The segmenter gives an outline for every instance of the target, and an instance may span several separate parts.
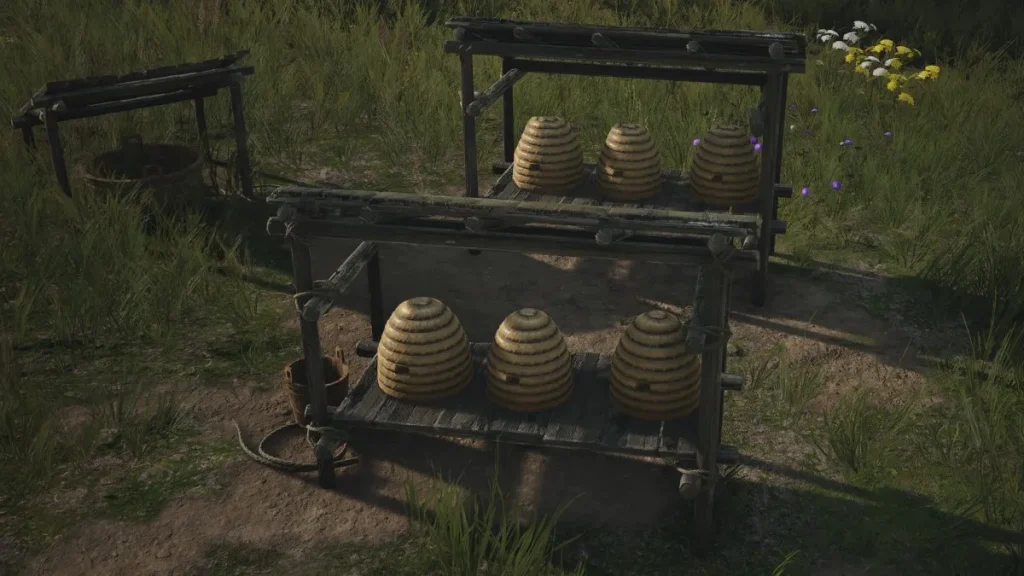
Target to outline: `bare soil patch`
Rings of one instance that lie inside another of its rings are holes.
[[[680,505],[674,472],[647,462],[587,454],[489,446],[482,443],[378,433],[356,435],[353,444],[365,461],[342,474],[338,491],[319,490],[314,479],[277,473],[240,457],[217,469],[210,481],[221,488],[209,494],[178,497],[153,521],[141,524],[92,518],[80,524],[27,564],[29,574],[202,574],[202,556],[212,543],[237,542],[297,556],[321,538],[343,542],[387,540],[401,534],[407,527],[404,499],[405,481],[427,482],[437,474],[455,478],[471,488],[482,489],[496,466],[502,483],[520,506],[544,513],[576,497],[566,520],[622,527],[650,526],[676,514]],[[621,331],[634,316],[655,306],[677,311],[692,298],[693,273],[661,265],[496,253],[473,256],[463,250],[388,247],[381,250],[386,309],[411,296],[434,295],[453,308],[473,341],[489,340],[505,315],[527,305],[548,311],[575,347],[611,353]],[[828,384],[826,398],[854,387],[903,388],[918,386],[922,377],[914,371],[913,340],[909,333],[856,307],[844,304],[845,296],[818,279],[776,267],[773,299],[767,309],[752,309],[742,276],[736,281],[733,322],[735,355],[751,355],[780,344],[794,357],[821,366]],[[287,402],[278,389],[280,375],[268,375],[271,392],[244,385],[204,390],[196,406],[207,435],[228,440],[235,433],[230,419],[237,419],[253,439],[288,420]],[[357,282],[344,307],[331,312],[321,327],[325,350],[342,347],[358,376],[368,361],[354,357],[354,343],[369,336],[365,282]],[[353,243],[320,243],[314,251],[317,277],[325,277],[350,253]],[[311,459],[311,451],[297,435],[283,453],[299,459]],[[770,447],[759,447],[757,456],[769,460],[782,456]],[[728,420],[723,434],[729,442]],[[863,285],[858,290],[882,289]]]

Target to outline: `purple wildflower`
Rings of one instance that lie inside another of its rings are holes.
[[[795,103],[790,105],[790,109],[794,110],[794,111],[798,109],[797,105]]]
[[[853,145],[853,141],[849,139],[844,139],[840,144],[840,146],[851,146]]]
[[[833,180],[831,184],[832,189],[838,191],[842,189],[842,184],[840,180]]]
[[[750,142],[752,145],[756,145],[758,142],[758,138],[755,136],[751,136],[750,138]]]
[[[886,137],[891,137],[893,132],[887,131],[882,135]]]
[[[806,129],[805,132],[806,135],[808,136],[812,135],[812,131],[810,129]]]
[[[810,188],[805,186],[801,190],[801,195],[805,197],[810,195]]]
[[[696,138],[692,141],[692,145],[695,146],[699,145],[702,139]]]
[[[754,146],[754,150],[757,151],[761,151],[762,147],[762,144],[760,143],[756,143]]]

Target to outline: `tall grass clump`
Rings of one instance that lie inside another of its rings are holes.
[[[421,496],[417,488],[411,483],[407,485],[407,499],[415,526],[425,537],[431,557],[439,573],[448,576],[474,576],[483,574],[501,576],[563,575],[568,573],[553,566],[552,556],[572,541],[556,542],[555,527],[564,507],[550,517],[529,519],[524,518],[508,504],[495,476],[491,481],[488,493],[483,498],[470,494],[455,484],[443,484],[426,497]],[[579,566],[571,573],[581,576],[585,571]]]
[[[943,379],[947,384],[947,400],[936,435],[940,459],[964,488],[968,505],[986,522],[1019,534],[1024,532],[1024,380],[1021,376],[1021,364],[1010,352],[1018,347],[1019,329],[999,338],[991,327],[987,332],[971,333],[972,354],[953,363]],[[1015,561],[1018,572],[1024,569],[1024,545],[1019,541],[1006,545],[1007,551]]]
[[[823,437],[817,440],[818,448],[830,464],[848,478],[869,481],[877,480],[876,473],[889,463],[886,458],[898,449],[903,435],[912,421],[913,403],[906,402],[896,408],[879,405],[871,400],[869,393],[863,390],[844,396],[824,416]]]
[[[438,23],[459,14],[602,24],[670,26],[684,28],[781,29],[769,4],[714,0],[683,5],[660,1],[551,3],[532,0],[505,2],[442,0],[335,3],[322,1],[237,3],[184,0],[157,3],[126,0],[113,13],[105,0],[84,0],[68,11],[55,0],[11,0],[5,18],[9,37],[1,70],[9,80],[0,90],[7,110],[15,108],[37,85],[54,78],[116,72],[209,57],[248,46],[258,73],[247,81],[247,115],[258,165],[297,173],[320,167],[371,166],[370,179],[394,189],[411,189],[429,182],[459,182],[461,138],[458,103],[458,60],[440,49],[450,32]],[[808,192],[782,204],[783,218],[791,222],[781,250],[856,257],[931,281],[938,290],[962,297],[1000,298],[1017,310],[1024,309],[1024,271],[1020,264],[1022,215],[1015,208],[1024,147],[1024,109],[1017,105],[1024,82],[1024,65],[1000,52],[960,51],[957,61],[941,61],[943,76],[918,93],[913,108],[893,102],[882,80],[862,77],[842,65],[842,55],[812,43],[807,73],[791,79],[783,180]],[[592,159],[611,124],[631,120],[652,126],[666,164],[685,168],[692,153],[691,142],[716,123],[745,120],[758,95],[750,88],[585,77],[537,76],[516,85],[516,124],[521,127],[532,114],[559,114],[574,122]],[[193,137],[191,112],[184,106],[149,110],[87,123],[68,138],[71,152],[113,141],[116,127],[137,126],[150,137]],[[498,156],[500,110],[491,106],[478,121],[480,162],[484,165]],[[498,59],[479,58],[476,67],[476,89],[486,88],[500,72]],[[897,41],[925,41],[900,27],[879,20],[879,36]],[[210,118],[223,126],[228,109],[222,97],[210,105]],[[229,141],[217,145],[222,157],[230,154]],[[53,14],[44,25],[33,15]]]

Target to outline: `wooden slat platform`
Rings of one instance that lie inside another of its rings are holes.
[[[640,421],[615,412],[611,404],[608,381],[597,369],[599,354],[583,352],[573,356],[576,377],[573,395],[565,404],[551,412],[531,415],[515,413],[493,404],[487,399],[483,360],[477,357],[474,379],[464,391],[457,395],[429,405],[420,405],[398,401],[383,394],[376,383],[376,358],[372,361],[356,385],[334,414],[335,425],[342,428],[369,428],[422,433],[431,435],[485,438],[520,444],[580,449],[602,452],[662,457],[689,461],[696,455],[697,412],[686,418],[665,423]],[[719,462],[735,462],[738,456],[733,448],[723,446],[719,451]]]

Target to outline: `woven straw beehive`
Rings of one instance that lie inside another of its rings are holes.
[[[426,402],[444,398],[460,391],[471,381],[473,370],[469,342],[461,324],[448,307],[438,300],[430,297],[417,297],[401,303],[388,320],[377,350],[377,370],[378,384],[384,393],[393,397],[414,402]]]
[[[544,194],[560,194],[570,190],[581,183],[583,178],[583,160],[582,147],[576,134],[565,120],[559,117],[532,117],[528,122],[516,147],[513,171],[513,182],[521,189]]]
[[[492,401],[509,409],[520,412],[538,412],[553,409],[568,399],[572,392],[572,374],[570,354],[564,338],[558,328],[546,313],[526,307],[507,316],[497,331],[488,355],[488,392]]]
[[[636,124],[616,124],[610,131],[603,146],[597,169],[598,182],[604,196],[616,200],[628,200],[648,198],[660,192],[662,180],[661,162],[656,143],[646,128]]]
[[[684,326],[676,316],[660,310],[654,310],[638,316],[621,337],[611,361],[611,392],[613,404],[619,411],[636,418],[647,420],[669,420],[683,417],[691,413],[699,404],[701,359],[695,354],[686,354]]]
[[[692,192],[699,199],[709,204],[724,206],[742,205],[756,201],[758,197],[760,171],[758,158],[749,137],[744,130],[736,126],[722,126],[711,129],[698,145],[693,158],[690,174]]]

